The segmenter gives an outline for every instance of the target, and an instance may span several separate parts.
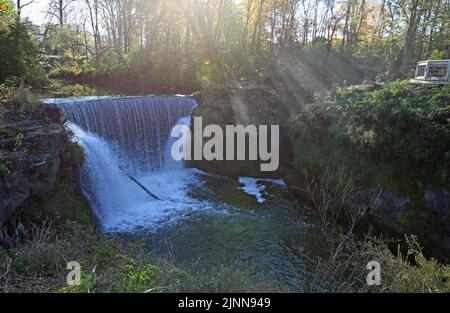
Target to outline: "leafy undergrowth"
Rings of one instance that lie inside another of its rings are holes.
[[[291,124],[295,154],[295,166],[298,176],[302,175],[303,169],[307,169],[309,173],[319,175],[327,168],[337,169],[344,166],[353,172],[360,183],[367,186],[382,186],[403,191],[422,190],[425,185],[442,186],[450,186],[450,120],[450,86],[416,85],[403,81],[379,85],[363,85],[335,91],[332,95],[310,105],[299,115],[292,119]]]
[[[110,292],[129,293],[204,292],[279,292],[283,289],[258,279],[231,263],[210,268],[202,268],[195,265],[185,270],[173,266],[174,260],[156,258],[147,250],[145,241],[125,242],[121,239],[100,234],[83,203],[70,189],[63,188],[71,185],[67,183],[57,191],[57,196],[45,205],[52,206],[58,203],[68,210],[53,223],[45,221],[33,230],[29,240],[23,242],[14,249],[8,251],[0,250],[0,292],[51,292],[74,293],[106,293]],[[306,277],[302,284],[304,292],[450,292],[450,267],[425,257],[416,237],[408,236],[403,244],[406,248],[399,247],[396,255],[388,245],[389,241],[369,236],[362,238],[353,234],[353,230],[365,211],[354,204],[359,189],[352,188],[352,182],[346,184],[318,184],[316,191],[310,190],[317,210],[324,237],[324,257],[318,261],[312,276]],[[66,285],[67,270],[66,266],[69,261],[80,261],[82,273],[81,286],[71,287]],[[381,266],[381,286],[368,286],[366,280],[366,263],[377,260]],[[345,225],[337,224],[338,216],[344,213],[350,217]]]

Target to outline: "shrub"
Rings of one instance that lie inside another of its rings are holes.
[[[353,172],[360,183],[367,186],[383,186],[417,190],[428,184],[438,186],[450,186],[450,163],[447,158],[450,141],[450,126],[436,119],[440,112],[450,107],[450,86],[425,86],[413,85],[408,82],[395,82],[383,86],[371,85],[358,86],[346,89],[338,89],[332,95],[306,107],[304,111],[290,121],[295,153],[295,167],[300,177],[304,168],[313,174],[318,174],[328,167],[335,169],[344,166]]]

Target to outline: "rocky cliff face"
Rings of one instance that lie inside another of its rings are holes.
[[[250,162],[248,161],[195,161],[191,162],[192,166],[214,173],[229,176],[276,177],[283,177],[286,173],[286,167],[290,162],[291,156],[290,142],[287,129],[289,114],[289,109],[284,100],[280,97],[276,91],[267,86],[231,84],[225,86],[209,87],[194,95],[199,105],[193,116],[203,118],[203,127],[210,125],[219,125],[224,130],[227,125],[241,125],[245,126],[252,125],[280,125],[280,146],[282,147],[280,155],[281,164],[279,172],[261,172],[260,167],[261,161]]]
[[[401,236],[405,234],[414,234],[419,236],[429,254],[442,260],[448,263],[450,259],[450,192],[434,188],[430,188],[422,195],[400,196],[393,192],[383,190],[379,195],[368,213],[368,221],[380,231],[396,236]]]
[[[0,229],[4,238],[8,224],[13,221],[18,214],[35,199],[44,197],[55,188],[58,179],[59,169],[67,156],[69,140],[63,126],[61,115],[58,109],[39,105],[27,105],[9,102],[3,102],[0,108],[1,115],[0,120]]]

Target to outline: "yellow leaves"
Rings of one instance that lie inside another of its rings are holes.
[[[4,27],[14,18],[15,14],[14,7],[11,2],[12,1],[6,0],[0,0],[0,29]]]
[[[11,2],[12,1],[6,0],[0,0],[0,17],[3,17],[4,15],[8,15],[12,14],[14,8]]]

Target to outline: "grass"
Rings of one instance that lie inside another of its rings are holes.
[[[139,241],[128,242],[101,233],[86,201],[81,194],[77,181],[75,169],[85,162],[84,150],[78,144],[70,142],[71,133],[67,132],[67,152],[62,156],[57,187],[44,199],[32,198],[14,226],[21,229],[22,236],[14,244],[13,248],[7,249],[0,247],[0,292],[35,292],[91,293],[96,292],[178,292],[182,291],[197,292],[214,292],[263,291],[272,290],[264,284],[258,282],[247,273],[235,267],[219,265],[215,268],[189,268],[185,271],[175,266],[165,258],[155,258],[148,249],[146,243]],[[58,109],[34,103],[35,95],[22,86],[16,89],[1,88],[1,92],[9,97],[11,101],[5,102],[6,111],[1,103],[0,111],[3,123],[3,117],[11,123],[34,119],[46,124],[62,125],[63,119]],[[67,285],[66,278],[69,272],[66,268],[68,263],[74,261],[79,262],[82,270],[81,286],[72,287]],[[0,161],[0,178],[10,175],[9,165]],[[11,150],[21,148],[24,135],[20,134],[16,136]]]
[[[270,287],[256,281],[246,273],[234,267],[219,266],[215,268],[205,269],[192,268],[185,271],[175,266],[166,259],[154,257],[147,247],[147,243],[139,240],[128,242],[103,234],[99,230],[86,203],[77,190],[72,176],[61,177],[59,186],[50,197],[33,203],[21,216],[21,222],[28,227],[28,236],[11,250],[0,250],[0,292],[25,292],[102,293],[116,292],[123,293],[194,292],[229,292],[268,291]],[[66,284],[66,277],[69,272],[66,268],[67,264],[73,261],[80,262],[82,270],[81,286],[71,287]]]
[[[28,239],[9,251],[0,250],[0,292],[47,292],[70,293],[155,293],[178,292],[224,293],[237,292],[278,292],[284,289],[251,275],[232,263],[205,268],[194,264],[183,270],[173,265],[175,260],[154,257],[144,241],[139,240],[128,242],[99,233],[95,224],[89,217],[88,209],[73,191],[65,183],[46,204],[49,208],[59,205],[67,211],[64,217],[58,213],[55,222],[45,219],[40,225],[33,228]],[[417,237],[409,235],[394,254],[387,240],[370,236],[360,236],[353,232],[366,210],[353,202],[358,198],[359,188],[354,188],[352,177],[346,177],[343,171],[333,176],[329,174],[325,184],[312,184],[309,190],[325,239],[325,253],[323,258],[319,259],[312,275],[302,283],[304,292],[450,292],[450,267],[425,257]],[[366,263],[377,260],[381,265],[383,285],[370,287],[366,284]],[[80,262],[82,271],[81,286],[66,286],[67,265],[71,261]],[[341,214],[347,222],[341,224]]]

